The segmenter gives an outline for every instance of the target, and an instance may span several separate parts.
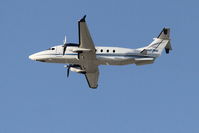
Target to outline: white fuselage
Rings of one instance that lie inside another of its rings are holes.
[[[31,55],[28,57],[32,60],[50,63],[58,63],[69,64],[64,66],[67,68],[67,78],[69,75],[70,70],[71,71],[86,75],[85,76],[87,81],[90,88],[97,88],[98,84],[99,73],[99,65],[123,65],[134,64],[139,65],[152,64],[156,58],[160,56],[164,48],[167,54],[172,50],[169,36],[170,36],[170,28],[164,28],[156,39],[155,37],[152,42],[148,45],[144,47],[136,49],[123,48],[117,47],[96,47],[92,39],[90,34],[85,20],[86,16],[84,16],[78,23],[79,43],[67,43],[66,36],[63,45],[59,45],[52,47],[47,50],[42,51]]]
[[[148,63],[146,62],[149,58],[154,60],[154,59],[158,56],[149,52],[146,54],[142,54],[141,51],[143,49],[131,49],[127,48],[111,47],[96,47],[96,58],[95,63],[98,65],[123,65],[132,64],[136,63],[136,60],[143,61],[145,65],[146,64]],[[75,52],[80,48],[77,46],[68,46],[63,56],[63,47],[62,45],[58,45],[46,50],[30,55],[29,58],[33,60],[44,62],[54,63],[73,64],[81,64],[79,65],[86,63],[85,60],[83,60],[84,62],[78,59],[78,52]]]

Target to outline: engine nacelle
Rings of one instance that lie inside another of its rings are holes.
[[[70,67],[70,69],[71,71],[83,74],[87,73],[86,72],[86,71],[79,68],[74,67]]]

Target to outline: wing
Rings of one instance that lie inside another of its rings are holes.
[[[86,49],[90,50],[88,51],[84,51],[80,53],[79,54],[79,59],[81,63],[80,63],[82,70],[85,70],[86,72],[85,76],[89,85],[90,88],[97,88],[98,84],[99,71],[97,62],[96,57],[95,45],[94,44],[88,28],[85,20],[86,16],[85,16],[78,22],[79,36],[79,48]]]
[[[98,87],[98,83],[99,73],[98,65],[95,64],[94,61],[91,61],[85,60],[85,63],[83,63],[80,65],[82,70],[85,70],[85,76],[87,80],[88,84],[90,88],[96,88]]]
[[[79,47],[82,48],[88,49],[95,50],[95,47],[89,31],[85,20],[86,16],[86,15],[78,22],[79,36],[79,45],[80,43]]]
[[[87,80],[88,84],[90,88],[97,88],[98,87],[98,83],[99,71],[97,70],[96,72],[90,73],[86,73],[85,76]]]

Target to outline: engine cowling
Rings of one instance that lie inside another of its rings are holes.
[[[70,70],[73,72],[82,73],[80,74],[85,74],[86,72],[86,71],[81,69],[81,68],[74,67],[70,67]]]

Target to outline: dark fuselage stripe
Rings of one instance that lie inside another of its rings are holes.
[[[132,55],[128,54],[130,55],[118,54],[96,54],[96,56],[106,56],[104,57],[108,56],[111,57],[109,56],[118,57],[129,57],[142,58],[155,58],[152,56],[148,56],[136,55]],[[75,53],[68,54],[68,53],[64,55],[79,55]],[[62,55],[60,54],[45,54],[48,55]]]

